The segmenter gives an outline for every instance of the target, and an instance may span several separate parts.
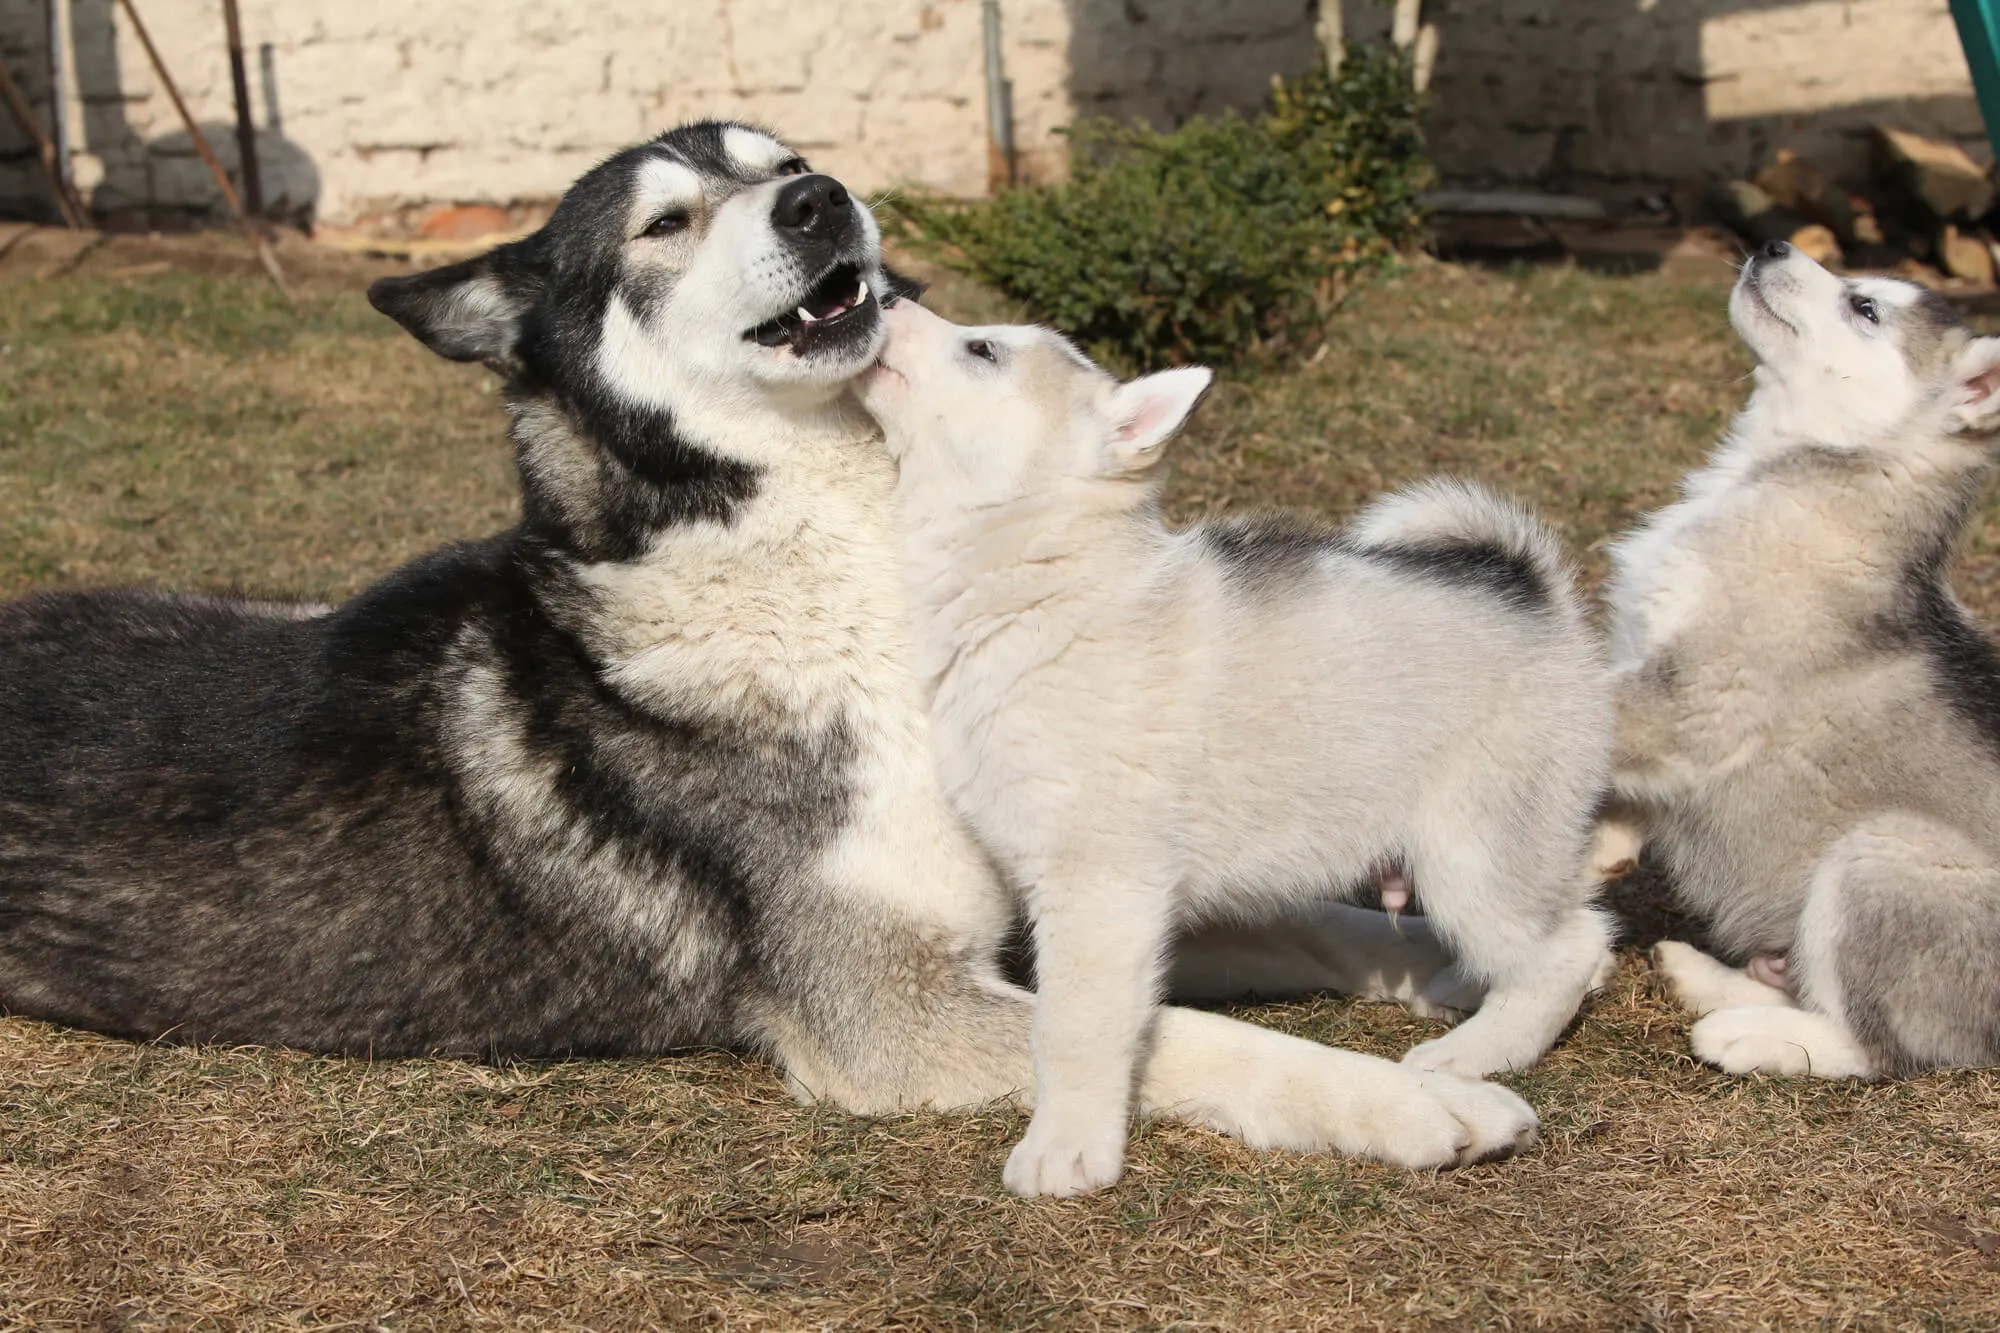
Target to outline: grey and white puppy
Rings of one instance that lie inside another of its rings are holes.
[[[1602,664],[1553,538],[1519,509],[1467,486],[1430,485],[1380,503],[1344,534],[1282,516],[1169,531],[1157,515],[1161,452],[1209,385],[1207,370],[1174,370],[1121,385],[1051,332],[1029,328],[962,329],[908,303],[889,310],[890,344],[861,392],[899,461],[898,515],[944,788],[1029,902],[1037,954],[1035,1115],[1004,1176],[1015,1192],[1069,1194],[1106,1186],[1121,1174],[1126,1125],[1173,928],[1193,918],[1254,917],[1337,894],[1385,872],[1414,881],[1431,926],[1490,993],[1476,1016],[1398,1064],[1344,1051],[1350,1140],[1368,1146],[1451,1132],[1455,1118],[1495,1151],[1514,1146],[1532,1119],[1512,1093],[1470,1079],[1534,1062],[1577,1010],[1606,952],[1607,933],[1581,874],[1592,816],[1607,777],[1612,710]],[[1440,1105],[1390,1110],[1409,1088],[1439,1093]]]
[[[1616,791],[1628,825],[1614,861],[1648,840],[1663,854],[1682,902],[1707,919],[1725,964],[1682,943],[1659,945],[1658,966],[1696,1022],[1695,1054],[1729,1071],[1872,1078],[1938,1066],[2000,1063],[2000,663],[1945,581],[1952,552],[1993,472],[2000,411],[2000,339],[1974,336],[1941,297],[1901,280],[1840,278],[1785,244],[1772,244],[1746,263],[1730,304],[1733,324],[1758,359],[1753,396],[1706,467],[1686,480],[1683,500],[1651,517],[1618,545],[1611,593],[1620,712]]]

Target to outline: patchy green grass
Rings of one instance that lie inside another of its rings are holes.
[[[1122,1186],[1083,1202],[1019,1202],[1000,1189],[1000,1162],[1023,1121],[1015,1111],[863,1120],[790,1103],[770,1069],[726,1054],[499,1068],[427,1060],[374,1064],[274,1051],[142,1047],[19,1021],[0,1021],[0,1327],[1153,1328],[1992,1328],[2000,1325],[2000,1072],[1972,1070],[1880,1087],[1722,1078],[1686,1057],[1684,1021],[1656,996],[1637,952],[1548,1061],[1511,1081],[1543,1112],[1544,1143],[1518,1161],[1424,1176],[1335,1158],[1263,1154],[1183,1125],[1143,1126]],[[239,272],[119,272],[116,247],[59,278],[0,282],[0,590],[142,579],[341,596],[428,546],[507,522],[513,483],[488,376],[435,361],[365,307],[356,270],[304,283],[296,310]],[[1560,524],[1594,574],[1605,538],[1669,495],[1742,396],[1747,363],[1727,333],[1718,288],[1545,270],[1500,275],[1426,264],[1359,297],[1317,365],[1224,386],[1183,448],[1172,498],[1178,512],[1284,502],[1345,515],[1382,487],[1438,470],[1465,472],[1522,492]],[[1396,1008],[1329,998],[1241,1010],[1246,1017],[1320,1040],[1392,1055],[1439,1029]],[[1963,586],[1989,614],[2000,514],[1990,507]],[[1658,884],[1641,874],[1619,889],[1627,916],[1658,929]],[[991,300],[946,286],[936,303],[963,314]]]

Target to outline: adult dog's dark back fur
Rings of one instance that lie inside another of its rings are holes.
[[[528,712],[541,742],[569,756],[582,776],[564,819],[603,836],[709,798],[698,778],[649,792],[651,812],[634,802],[637,773],[605,773],[593,732],[625,733],[634,716],[599,689],[573,641],[537,613],[517,534],[431,556],[332,613],[138,593],[38,597],[0,612],[0,962],[0,995],[10,1010],[131,1036],[281,1043],[336,1051],[489,1053],[642,1050],[727,1035],[744,892],[726,878],[668,873],[675,847],[651,847],[687,928],[705,941],[672,969],[563,895],[564,877],[534,833],[481,817],[465,784],[451,697],[474,662],[502,679],[508,706]],[[728,830],[678,820],[691,860],[720,862]],[[671,767],[679,742],[656,725],[651,768]],[[627,806],[608,808],[593,784],[609,776]]]

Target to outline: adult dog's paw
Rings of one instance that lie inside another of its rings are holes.
[[[1002,1174],[1006,1189],[1018,1195],[1072,1197],[1109,1187],[1122,1176],[1125,1152],[1125,1123],[1121,1117],[1102,1127],[1057,1123],[1057,1117],[1039,1112],[1032,1118],[1027,1132],[1011,1152]]]
[[[1528,1103],[1510,1089],[1493,1083],[1436,1075],[1420,1079],[1426,1091],[1434,1095],[1466,1131],[1455,1165],[1464,1166],[1509,1156],[1531,1147],[1538,1139],[1538,1115]]]
[[[1415,1170],[1448,1168],[1504,1156],[1534,1143],[1538,1118],[1526,1102],[1506,1088],[1444,1074],[1422,1073],[1384,1061],[1372,1061],[1372,1067],[1358,1068],[1331,1101],[1304,1115],[1301,1108],[1242,1125],[1243,1136],[1253,1147],[1328,1148]]]

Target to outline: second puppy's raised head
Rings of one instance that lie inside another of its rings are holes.
[[[2000,339],[1975,335],[1942,296],[1914,283],[1879,277],[1844,278],[1829,271],[1791,245],[1773,241],[1745,262],[1729,306],[1733,325],[1759,361],[1753,410],[1763,416],[1761,433],[1838,448],[1869,447],[1955,435],[1988,436],[2000,431]]]
[[[1168,441],[1177,434],[1212,383],[1212,372],[1198,367],[1171,369],[1123,383],[1097,366],[1060,335],[1033,326],[960,327],[907,300],[885,310],[890,336],[878,365],[861,380],[861,401],[883,428],[888,449],[899,461],[906,480],[935,477],[968,509],[1003,504],[1065,481],[1126,481],[1152,476]]]

